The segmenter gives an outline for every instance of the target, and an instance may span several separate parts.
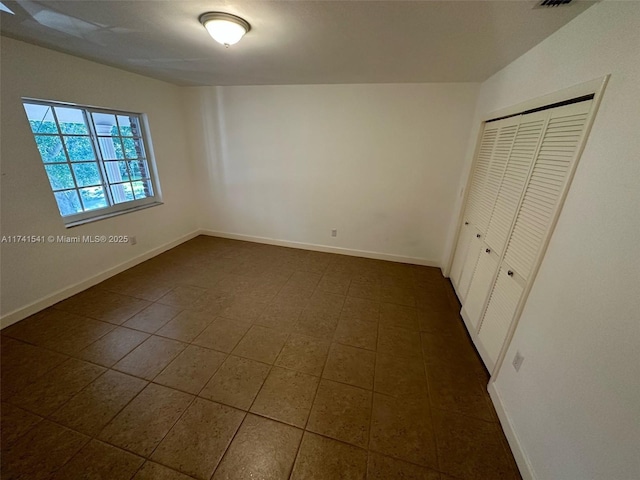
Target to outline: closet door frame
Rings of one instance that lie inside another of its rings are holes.
[[[586,121],[582,140],[576,151],[575,156],[566,178],[565,186],[559,198],[558,203],[551,217],[547,233],[541,245],[519,301],[500,352],[495,363],[489,382],[489,388],[496,379],[504,363],[506,353],[512,340],[523,310],[554,231],[581,156],[587,141],[606,86],[610,75],[602,77],[509,107],[491,113],[482,118],[474,153],[473,162],[464,189],[464,198],[459,210],[456,233],[453,239],[449,258],[443,273],[448,278],[462,228],[463,218],[469,189],[475,167],[475,162],[479,147],[479,141],[484,130],[484,124],[488,121],[519,114],[526,111],[540,108],[593,94],[593,102]],[[475,344],[478,331],[469,332]]]

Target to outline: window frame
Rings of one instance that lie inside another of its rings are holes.
[[[65,102],[22,97],[23,110],[25,104],[43,105],[51,108],[52,115],[56,125],[56,133],[37,133],[32,130],[28,116],[26,115],[30,133],[33,139],[57,209],[66,228],[72,227],[163,204],[156,163],[152,145],[147,115],[143,113]],[[85,187],[79,186],[73,166],[84,162],[72,162],[64,138],[74,134],[66,135],[62,132],[55,109],[55,107],[72,108],[80,110],[86,125],[95,159],[83,163],[97,163],[102,187],[108,206],[80,212],[75,214],[63,216],[58,206],[58,202],[45,165],[67,165],[70,171],[74,186],[69,188],[55,191],[76,191],[84,211],[84,205],[79,191]],[[113,193],[110,186],[118,183],[111,183],[106,168],[106,162],[113,161],[125,161],[130,183],[134,183],[128,162],[135,160],[126,158],[125,150],[122,133],[119,122],[118,116],[136,117],[140,132],[139,136],[144,150],[144,158],[148,172],[148,179],[153,189],[153,196],[117,203],[113,200]],[[100,135],[96,132],[93,114],[106,114],[115,116],[119,134],[116,138],[120,141],[123,155],[122,159],[105,160],[99,142]],[[35,135],[58,137],[61,142],[65,157],[65,162],[45,162],[39,151]]]

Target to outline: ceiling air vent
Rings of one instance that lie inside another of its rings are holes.
[[[565,6],[571,3],[573,1],[571,0],[542,0],[537,4],[535,8],[543,8],[552,7]]]

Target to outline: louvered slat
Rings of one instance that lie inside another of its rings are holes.
[[[507,247],[504,259],[510,265],[526,280],[530,274],[551,222],[554,211],[562,194],[567,177],[581,139],[590,105],[575,104],[553,110],[544,134],[538,157],[535,161]],[[565,135],[561,143],[557,141],[558,135]]]
[[[473,327],[477,327],[483,310],[486,299],[491,287],[494,276],[498,266],[499,257],[484,250],[482,250],[478,259],[474,274],[467,294],[464,303],[464,308]]]
[[[480,206],[477,217],[476,226],[484,234],[487,230],[494,204],[507,163],[518,128],[518,123],[512,122],[500,125],[496,142],[494,149],[490,166],[486,178],[485,185],[480,200]]]
[[[495,252],[502,253],[510,231],[531,165],[534,159],[544,129],[546,115],[541,112],[523,117],[520,124],[519,129],[515,138],[511,155],[509,159],[495,203],[487,232],[485,241]],[[525,143],[528,148],[523,148]]]
[[[472,174],[465,213],[465,218],[474,225],[477,225],[481,202],[482,193],[489,168],[498,132],[498,127],[486,125],[483,133],[479,150],[477,156],[474,170]]]

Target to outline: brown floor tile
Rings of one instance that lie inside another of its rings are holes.
[[[67,463],[63,467],[55,476],[54,480],[98,479],[121,480],[129,480],[136,472],[144,462],[143,458],[124,451],[96,440],[92,440]]]
[[[250,328],[250,325],[223,318],[216,318],[213,323],[208,326],[200,335],[193,340],[194,344],[227,353],[229,353],[233,350]]]
[[[137,313],[150,305],[150,302],[137,298],[97,289],[91,289],[77,295],[56,305],[55,308],[100,320],[106,322],[119,325],[123,323]]]
[[[158,303],[184,308],[188,308],[193,303],[206,293],[206,289],[204,288],[193,286],[178,286],[159,299],[158,298]]]
[[[147,461],[133,478],[133,480],[191,480],[193,477],[188,476],[164,466],[153,462]]]
[[[458,314],[461,307],[449,282],[434,268],[200,236],[3,330],[0,348],[2,412],[2,478],[105,477],[144,480],[185,480],[194,478],[243,478],[250,475],[268,478],[343,478],[451,480],[518,478],[518,471],[485,388],[489,378]],[[160,463],[148,461],[134,474],[110,458],[149,456],[162,444]],[[245,422],[218,436],[216,424],[224,431],[228,422],[212,412],[232,412]],[[76,455],[91,436],[97,438]],[[37,414],[48,414],[54,425]],[[309,428],[304,436],[297,427]]]
[[[251,408],[251,412],[293,425],[301,428],[305,426],[320,378],[298,372],[277,367],[273,367],[262,388]]]
[[[414,291],[411,289],[395,286],[382,286],[380,293],[380,301],[395,304],[408,306],[412,307],[416,306],[416,300]]]
[[[194,345],[190,345],[184,350],[154,379],[154,382],[193,394],[198,394],[224,361],[226,357],[226,354]]]
[[[275,363],[275,365],[295,370],[312,375],[319,376],[321,375],[329,350],[330,343],[313,337],[308,337],[296,334],[292,334],[283,348]]]
[[[256,397],[269,372],[270,367],[263,363],[235,356],[229,356],[200,393],[200,396],[244,410],[248,410]]]
[[[253,325],[232,352],[235,355],[266,363],[273,364],[278,356],[288,337],[288,334],[264,327]]]
[[[193,396],[178,391],[154,384],[150,384],[133,400],[103,429],[98,438],[106,442],[146,457],[155,449],[174,424],[192,402]]]
[[[446,290],[444,284],[432,285],[427,288],[419,289],[416,294],[416,302],[418,307],[432,312],[455,311],[455,309],[447,297]]]
[[[454,336],[466,336],[466,331],[463,322],[457,311],[433,311],[422,309],[418,309],[419,325],[420,331],[437,335]]]
[[[78,356],[83,359],[103,366],[110,367],[149,337],[148,334],[122,327],[117,327],[104,336],[84,349],[79,352]]]
[[[380,324],[385,327],[401,328],[417,332],[419,331],[418,310],[412,307],[411,307],[389,303],[381,303]]]
[[[167,283],[151,281],[147,279],[137,278],[131,278],[126,280],[117,282],[109,283],[110,279],[98,285],[97,287],[114,292],[149,301],[154,302],[172,290],[173,286]]]
[[[287,285],[291,284],[298,287],[314,289],[316,288],[323,276],[320,274],[309,272],[297,271],[292,274],[288,281]]]
[[[267,306],[266,301],[261,301],[251,297],[242,296],[242,297],[237,298],[227,307],[222,310],[218,315],[222,317],[240,322],[250,323],[256,320],[260,316]]]
[[[94,436],[132,399],[148,384],[143,380],[114,371],[109,370],[81,391],[59,409],[51,415],[51,419],[55,421],[87,435]]]
[[[369,300],[380,301],[380,286],[376,284],[368,284],[356,283],[355,277],[350,286],[348,292],[348,296],[353,297]]]
[[[392,479],[399,480],[441,480],[440,473],[433,470],[376,453],[370,451],[368,464],[367,475],[367,480],[388,480]]]
[[[309,299],[314,292],[314,289],[304,289],[298,290],[291,288],[287,289],[283,288],[270,303],[270,305],[277,305],[280,307],[287,307],[304,309],[308,303]]]
[[[5,480],[23,479],[27,480],[47,480],[81,449],[90,439],[86,436],[50,422],[44,419],[5,451],[3,451],[1,466],[1,477]]]
[[[376,350],[377,344],[378,326],[376,322],[371,322],[348,317],[341,317],[334,335],[334,341],[342,344],[370,350]]]
[[[355,387],[322,379],[320,383],[308,421],[307,430],[355,445],[364,448],[368,446],[372,399],[372,392]]]
[[[139,377],[151,380],[165,368],[186,346],[186,344],[162,337],[152,336],[140,345],[117,363],[113,368],[120,371]]]
[[[383,354],[378,354],[376,362],[375,383],[374,390],[379,393],[400,397],[408,395],[420,395],[425,396],[427,393],[427,384],[424,365],[421,359],[408,357],[395,357]]]
[[[336,479],[347,480],[364,480],[366,476],[367,460],[367,451],[359,448],[311,433],[305,432],[290,480],[332,480]]]
[[[209,314],[213,316],[216,316],[233,302],[236,292],[230,291],[219,291],[215,289],[209,288],[206,292],[188,307],[190,310]]]
[[[7,403],[2,403],[0,407],[0,424],[1,448],[3,452],[20,437],[28,432],[33,427],[41,421],[42,417],[36,415]]]
[[[75,354],[113,329],[113,325],[67,312],[50,308],[38,313],[7,328],[3,333],[4,335],[66,354]]]
[[[154,333],[162,327],[182,311],[181,307],[175,307],[173,306],[154,303],[135,315],[124,323],[123,326],[124,326],[149,333]]]
[[[0,361],[1,383],[0,393],[2,400],[6,400],[16,393],[20,391],[66,360],[66,356],[7,337],[1,336],[2,342],[0,350]]]
[[[378,322],[380,313],[380,304],[378,299],[370,300],[353,297],[348,296],[345,300],[341,314],[342,317],[350,318],[372,322]]]
[[[304,307],[292,305],[271,304],[266,307],[259,317],[255,320],[255,324],[271,328],[288,333],[293,330]]]
[[[166,324],[155,333],[157,335],[184,342],[191,342],[199,335],[213,322],[215,318],[209,314],[196,312],[188,310],[184,310]]]
[[[366,350],[334,343],[331,347],[327,361],[322,376],[328,379],[368,389],[373,389],[376,353]]]
[[[153,453],[152,459],[195,477],[208,480],[210,478],[241,423],[244,417],[244,413],[236,409],[224,405],[198,398],[187,410],[182,417],[171,430]]]
[[[431,406],[443,410],[453,413],[457,413],[488,421],[498,421],[485,386],[478,377],[468,372],[462,372],[458,369],[442,366],[430,366],[427,372]]]
[[[317,287],[317,291],[342,295],[346,295],[348,291],[351,280],[350,275],[325,274],[322,278]]]
[[[302,430],[277,422],[250,414],[245,419],[215,472],[212,480],[232,480],[244,478],[283,480],[288,480],[302,436]]]
[[[317,291],[310,297],[307,307],[307,309],[324,311],[333,313],[337,315],[341,312],[346,296],[318,291]]]
[[[433,415],[441,470],[455,477],[472,480],[497,479],[519,479],[512,457],[507,451],[501,430],[498,424],[470,418],[433,409]]]
[[[298,334],[320,338],[324,340],[331,340],[338,325],[339,313],[317,309],[307,309],[302,312],[297,324],[293,331]]]
[[[105,368],[75,359],[70,359],[49,372],[45,376],[28,386],[17,394],[8,400],[13,404],[43,416],[49,415],[104,372]]]
[[[400,399],[375,393],[374,398],[372,415],[370,449],[383,454],[434,469],[438,468],[435,440],[427,398],[407,397]]]
[[[422,358],[422,350],[420,338],[417,333],[403,329],[380,326],[378,333],[378,352],[395,356],[406,357],[406,356]]]

